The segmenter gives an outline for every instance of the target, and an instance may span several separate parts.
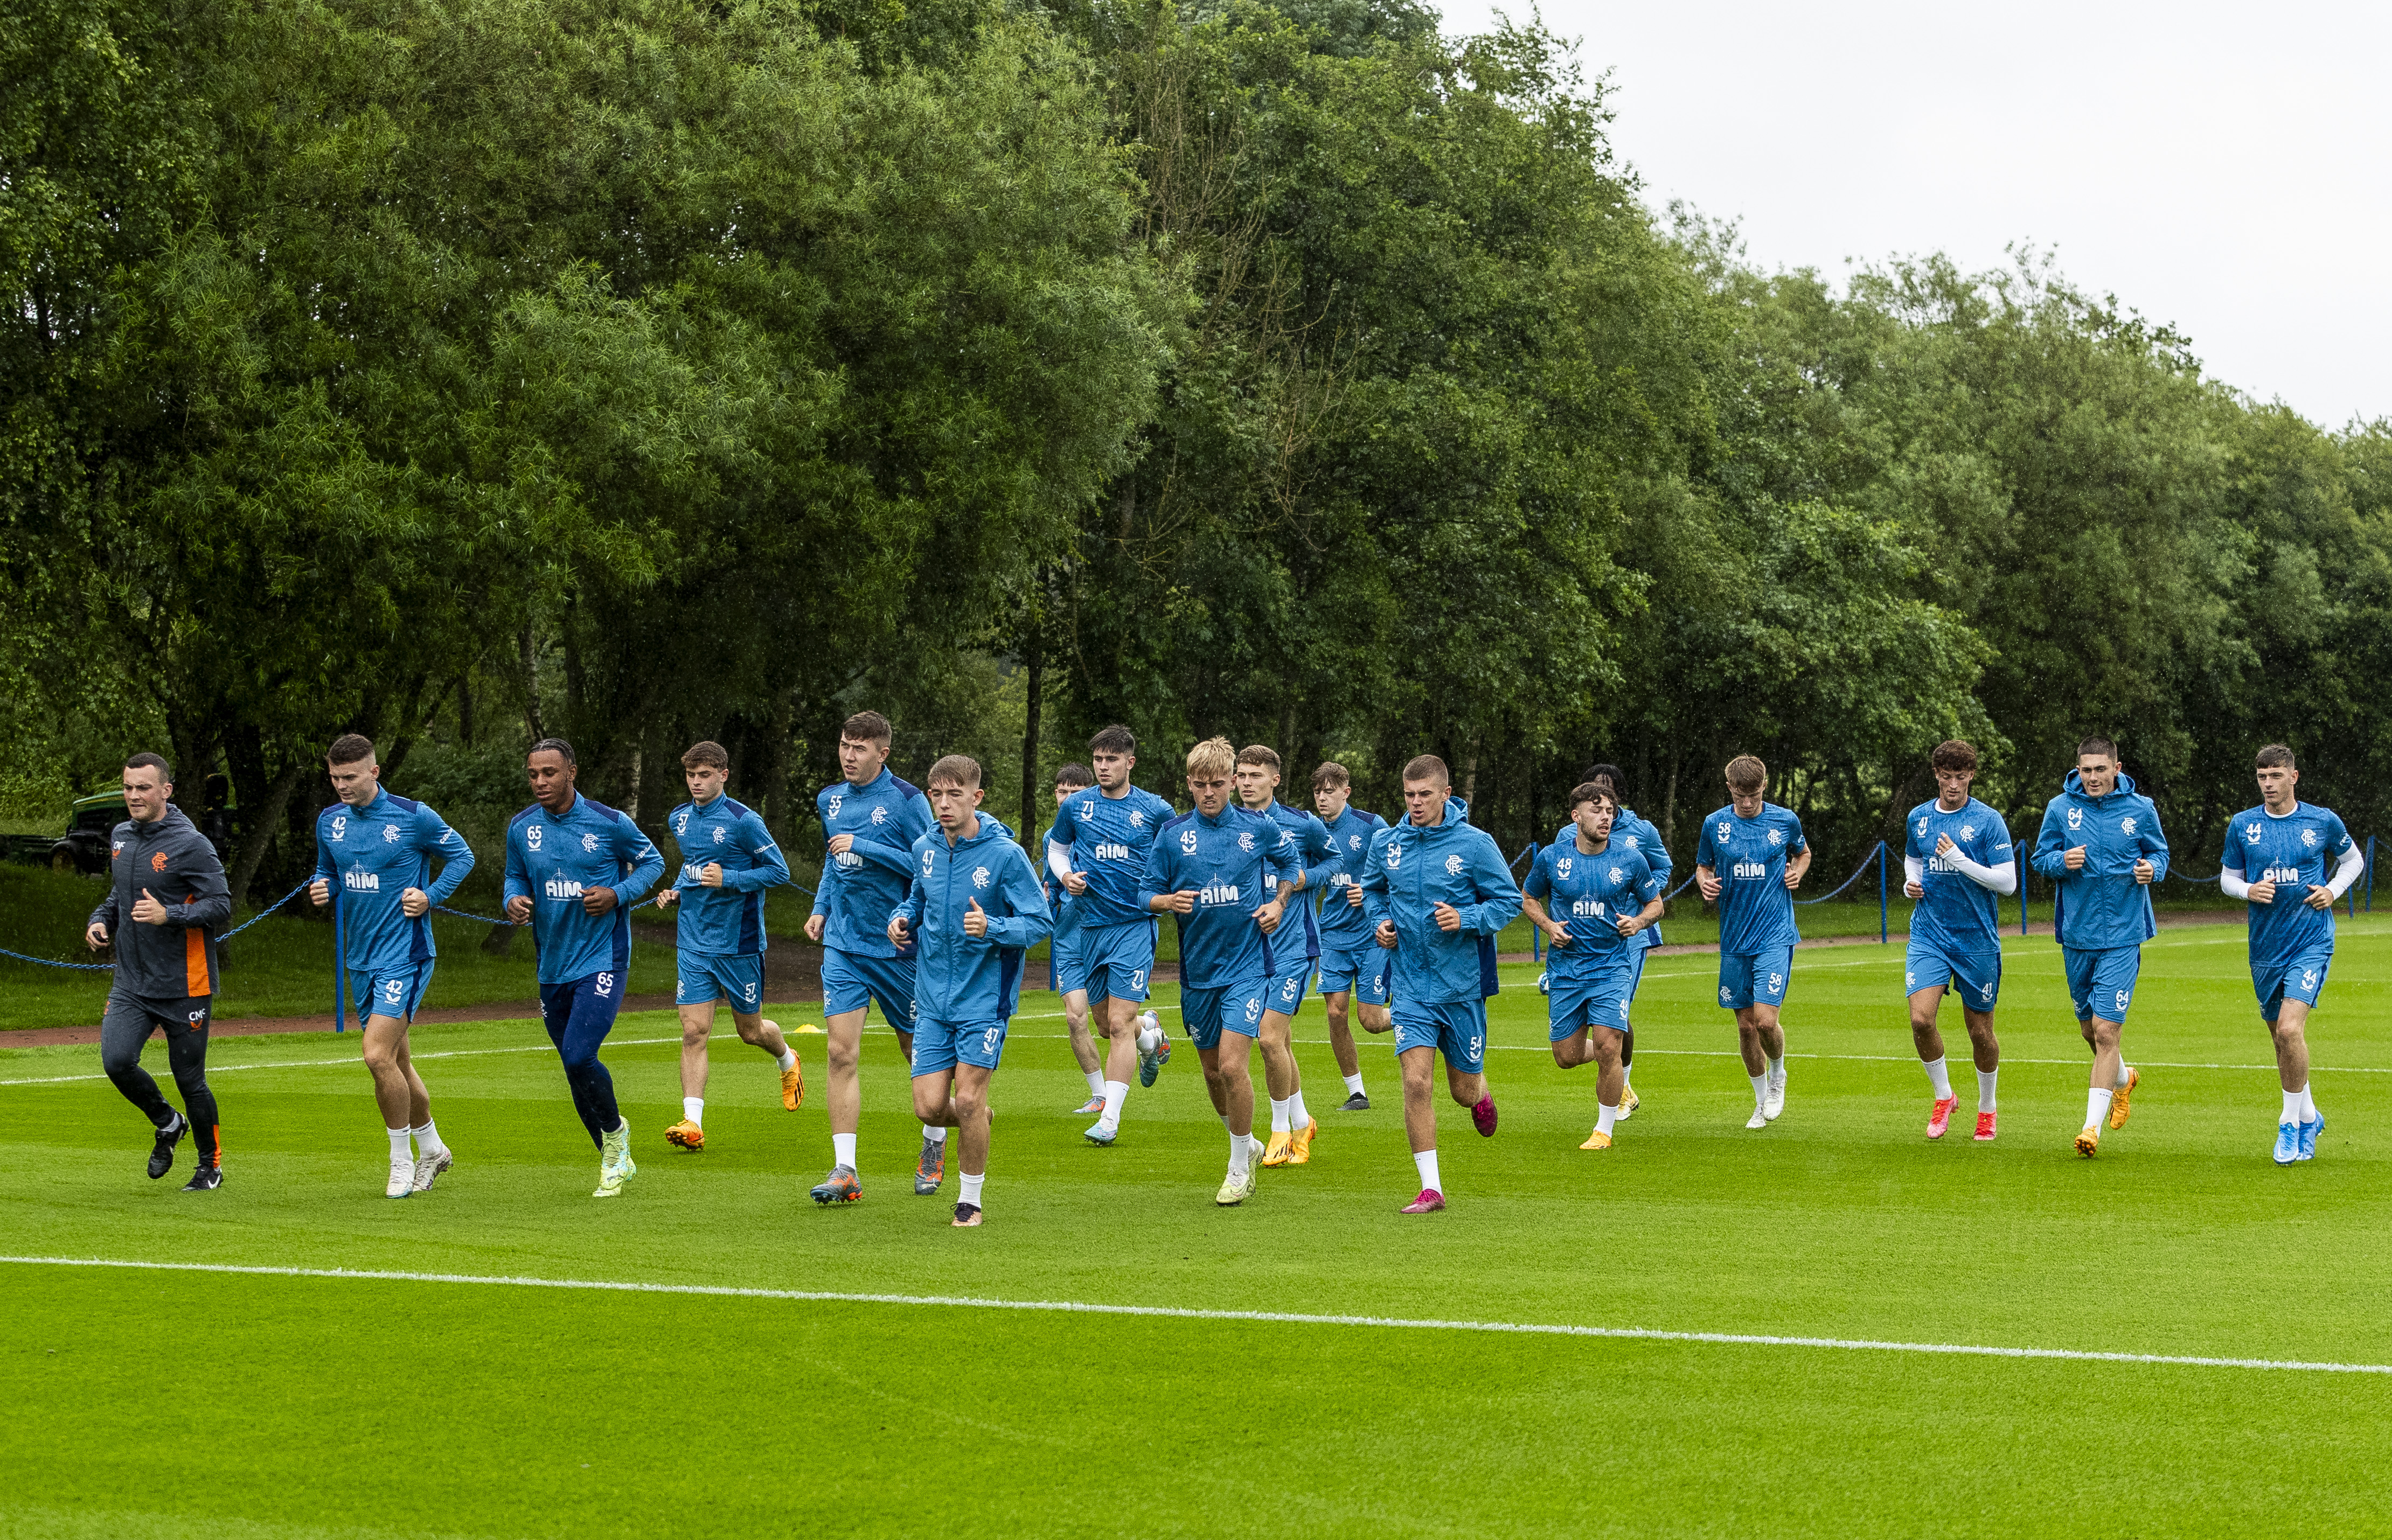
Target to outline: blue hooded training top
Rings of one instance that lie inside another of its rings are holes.
[[[708,956],[759,955],[768,945],[764,925],[765,890],[791,880],[787,862],[759,815],[725,794],[706,804],[689,803],[674,809],[667,820],[682,861],[673,886],[678,896],[677,946],[680,951]],[[708,864],[722,865],[722,886],[706,886],[700,874]]]
[[[1317,927],[1321,945],[1351,951],[1374,943],[1372,939],[1372,927],[1364,907],[1347,902],[1347,889],[1357,886],[1372,836],[1387,824],[1378,815],[1348,806],[1333,824],[1325,825],[1339,849],[1341,867],[1330,877],[1328,886],[1318,889]]]
[[[920,791],[885,768],[861,788],[842,779],[818,792],[817,811],[826,842],[845,834],[853,839],[850,850],[825,861],[822,882],[811,912],[826,916],[824,945],[854,955],[887,958],[913,955],[913,949],[893,947],[885,933],[888,916],[904,899],[913,876],[913,845],[932,827],[931,815]]]
[[[1264,981],[1280,964],[1281,951],[1256,924],[1253,913],[1274,898],[1273,880],[1290,878],[1301,864],[1294,835],[1274,820],[1230,804],[1215,819],[1195,811],[1172,817],[1156,835],[1141,884],[1140,904],[1161,895],[1193,889],[1197,895],[1192,912],[1176,917],[1183,987],[1208,990]],[[1293,921],[1284,908],[1278,935],[1284,942]]]
[[[474,867],[475,859],[466,842],[430,808],[384,789],[362,809],[338,801],[320,813],[317,824],[318,862],[315,875],[335,885],[342,912],[345,964],[349,969],[378,974],[400,973],[432,960],[437,953],[428,914],[410,919],[400,907],[401,895],[410,886],[422,891],[434,905],[446,903]],[[430,863],[436,858],[445,862],[437,879],[431,877]]]
[[[2132,868],[2142,859],[2153,863],[2153,884],[2166,876],[2169,851],[2153,802],[2137,792],[2134,779],[2121,771],[2111,794],[2097,799],[2085,794],[2079,773],[2072,769],[2064,778],[2062,794],[2048,802],[2031,860],[2034,870],[2055,884],[2055,931],[2063,949],[2102,951],[2138,946],[2156,934],[2149,887],[2136,881]],[[2072,874],[2066,867],[2065,851],[2080,845],[2086,848],[2084,868]]]
[[[570,982],[601,972],[624,973],[630,958],[630,910],[649,892],[663,873],[663,856],[627,817],[578,793],[566,813],[557,818],[538,802],[514,817],[508,828],[504,886],[505,899],[526,895],[533,904],[531,924],[539,950],[538,979],[542,985]],[[585,890],[602,886],[613,889],[618,901],[607,913],[592,916],[582,908]]]
[[[935,825],[913,846],[909,888],[888,918],[903,918],[916,938],[916,1006],[920,1018],[953,1025],[992,1023],[1008,1019],[1017,1009],[1024,951],[1050,934],[1051,921],[1043,884],[1008,828],[991,815],[980,812],[976,831],[950,846],[944,830]],[[986,935],[974,938],[963,927],[974,903],[987,917]]]
[[[1397,1001],[1432,1004],[1488,999],[1497,992],[1495,936],[1520,912],[1521,894],[1492,837],[1468,822],[1464,799],[1450,796],[1440,823],[1424,828],[1406,819],[1375,834],[1368,848],[1361,881],[1371,926],[1393,920],[1397,936],[1393,994]],[[1462,918],[1461,929],[1450,934],[1437,927],[1433,911],[1439,902],[1453,904]]]

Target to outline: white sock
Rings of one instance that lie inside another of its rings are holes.
[[[683,1096],[682,1101],[684,1119],[689,1122],[702,1126],[702,1119],[704,1101],[702,1097]]]
[[[944,1126],[934,1127],[930,1125],[922,1125],[924,1137],[928,1142],[942,1145],[946,1139],[948,1131]]]
[[[2305,1091],[2286,1091],[2282,1093],[2282,1107],[2280,1122],[2286,1124],[2296,1124],[2304,1120],[2302,1103]]]
[[[1253,1147],[1250,1136],[1236,1134],[1232,1130],[1230,1136],[1229,1175],[1233,1178],[1242,1178],[1250,1168],[1253,1158]]]
[[[1363,1078],[1359,1073],[1342,1077],[1350,1094],[1364,1094]]]
[[[1118,1129],[1123,1104],[1128,1089],[1127,1082],[1107,1080],[1101,1083],[1106,1105],[1099,1118],[1099,1126],[1108,1129]]]
[[[2115,1089],[2124,1089],[2128,1085],[2131,1069],[2122,1057],[2113,1084]]]
[[[2308,1084],[2305,1083],[2301,1093],[2302,1102],[2301,1120],[2305,1122],[2313,1122],[2320,1120],[2320,1116],[2318,1111]]]
[[[960,1173],[960,1200],[962,1204],[977,1208],[982,1207],[982,1196],[986,1176],[984,1172],[978,1175]]]
[[[1770,1086],[1770,1075],[1765,1073],[1748,1077],[1752,1086],[1757,1107],[1765,1102]]]
[[[1438,1171],[1438,1162],[1436,1151],[1432,1149],[1424,1152],[1415,1152],[1413,1157],[1424,1190],[1441,1194],[1442,1190]]]
[[[423,1156],[436,1156],[446,1151],[446,1146],[436,1131],[433,1119],[428,1118],[423,1124],[410,1131],[414,1136],[419,1153]]]
[[[1302,1094],[1300,1089],[1290,1097],[1288,1104],[1291,1131],[1308,1125],[1311,1120],[1306,1108]]]
[[[1930,1082],[1935,1099],[1941,1101],[1954,1098],[1948,1070],[1948,1055],[1930,1061],[1922,1061],[1922,1066]]]
[[[1269,1100],[1270,1131],[1273,1134],[1291,1132],[1290,1113],[1290,1103],[1285,1100]]]
[[[412,1161],[412,1153],[410,1145],[411,1131],[409,1127],[386,1128],[390,1145],[391,1158],[395,1161],[403,1160]]]
[[[1781,1055],[1768,1059],[1769,1068],[1768,1074],[1772,1081],[1782,1086],[1786,1080],[1785,1058]]]
[[[843,1166],[852,1169],[856,1166],[856,1133],[832,1133],[835,1166]]]
[[[1631,1067],[1623,1066],[1622,1075],[1623,1094],[1623,1100],[1631,1079]]]
[[[2088,1091],[2088,1108],[2086,1124],[2088,1128],[2098,1127],[2104,1122],[2113,1094],[2111,1089],[2096,1089]]]
[[[1976,1070],[1979,1092],[1979,1110],[1982,1114],[1996,1111],[1996,1094],[1998,1070]]]
[[[777,1068],[784,1071],[795,1067],[798,1061],[798,1056],[795,1051],[785,1047],[784,1051],[776,1058]]]
[[[1101,1096],[1104,1093],[1104,1081],[1102,1072],[1099,1068],[1087,1070],[1084,1072],[1091,1096]]]
[[[1599,1112],[1597,1131],[1607,1135],[1612,1132],[1618,1111],[1618,1105],[1604,1105],[1599,1103]]]

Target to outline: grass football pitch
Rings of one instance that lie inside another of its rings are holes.
[[[1447,1213],[1399,1217],[1415,1185],[1386,1040],[1364,1050],[1372,1111],[1346,1114],[1316,1002],[1299,1018],[1300,1051],[1321,1134],[1309,1168],[1268,1171],[1244,1209],[1214,1207],[1227,1145],[1186,1043],[1106,1151],[1080,1140],[1083,1093],[1054,996],[1026,998],[999,1074],[986,1225],[951,1230],[954,1172],[937,1199],[909,1191],[916,1134],[892,1040],[876,1023],[865,1049],[862,1203],[819,1211],[804,1195],[828,1164],[820,1037],[804,1037],[808,1106],[784,1114],[766,1060],[721,1029],[701,1156],[669,1150],[678,1038],[666,1015],[625,1016],[608,1052],[641,1167],[624,1198],[592,1201],[596,1163],[533,1022],[419,1028],[416,1049],[459,1166],[423,1197],[383,1199],[384,1141],[352,1039],[284,1036],[216,1043],[228,1183],[205,1197],[141,1179],[147,1134],[84,1048],[0,1049],[0,1317],[9,1412],[0,1430],[0,1532],[15,1537],[525,1535],[2360,1534],[2392,1530],[2382,1475],[2391,1446],[2392,922],[2347,922],[2311,1036],[2325,1135],[2313,1163],[2269,1163],[2278,1093],[2236,926],[2171,929],[2149,947],[2126,1043],[2145,1076],[2129,1125],[2079,1160],[2086,1063],[2048,938],[2008,943],[2000,1140],[1975,1145],[1964,1034],[1947,1027],[1962,1113],[1936,1145],[1900,998],[1901,942],[1801,952],[1789,1002],[1788,1112],[1758,1133],[1709,954],[1655,959],[1639,1003],[1638,1114],[1606,1154],[1578,1151],[1594,1113],[1593,1073],[1553,1068],[1533,969],[1507,966],[1488,1057],[1502,1126],[1488,1141],[1439,1104]],[[2042,1357],[1917,1349],[2042,1349]]]

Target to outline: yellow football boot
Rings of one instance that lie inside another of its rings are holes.
[[[1579,1146],[1581,1150],[1601,1150],[1610,1148],[1613,1141],[1611,1135],[1597,1129],[1590,1133],[1589,1138]]]
[[[1306,1125],[1292,1132],[1290,1149],[1285,1164],[1294,1165],[1306,1165],[1310,1159],[1312,1145],[1318,1131],[1318,1119],[1308,1119]]]
[[[1285,1131],[1273,1131],[1269,1135],[1266,1151],[1260,1162],[1264,1167],[1280,1167],[1291,1162],[1294,1145],[1292,1133]]]
[[[2098,1125],[2087,1125],[2075,1139],[2074,1147],[2080,1156],[2090,1158],[2096,1155],[2100,1132]]]
[[[801,1059],[780,1073],[782,1101],[785,1110],[795,1111],[802,1106],[805,1091]]]
[[[2113,1131],[2122,1129],[2128,1120],[2130,1114],[2129,1099],[2139,1081],[2139,1070],[2129,1067],[2126,1083],[2114,1089],[2108,1117],[2108,1127]]]
[[[670,1144],[686,1150],[698,1151],[704,1149],[705,1136],[700,1125],[685,1118],[670,1126],[665,1132],[665,1136]]]

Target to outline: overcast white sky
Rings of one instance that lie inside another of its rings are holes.
[[[1765,268],[1811,265],[1839,279],[1850,260],[1943,250],[1973,268],[1998,265],[2011,241],[2050,249],[2071,280],[2187,332],[2209,373],[2263,400],[2278,397],[2331,429],[2392,413],[2392,5],[2282,0],[2274,5],[2027,0],[1995,7],[1826,0],[1800,6],[1725,0],[1696,6],[1593,0],[1545,0],[1546,24],[1580,41],[1588,76],[1612,71],[1615,146],[1641,175],[1657,211],[1674,197],[1740,224],[1751,259]],[[1447,0],[1447,32],[1484,31],[1497,8],[1525,19],[1529,4]]]

